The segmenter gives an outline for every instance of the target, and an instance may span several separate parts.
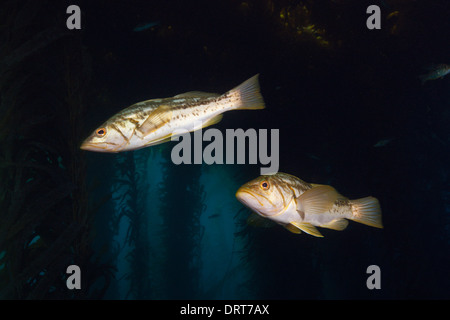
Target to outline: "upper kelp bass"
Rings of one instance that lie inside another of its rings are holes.
[[[348,224],[348,219],[378,228],[382,228],[381,211],[378,200],[373,197],[367,197],[355,200],[351,200],[341,195],[332,186],[307,183],[296,177],[285,173],[278,173],[273,175],[264,175],[245,184],[237,190],[236,196],[238,200],[261,216],[282,225],[292,232],[297,233],[305,232],[318,237],[323,237],[315,226],[337,230],[344,230]],[[261,225],[263,223],[251,216],[250,222]]]
[[[257,74],[237,87],[222,95],[196,91],[180,94],[170,98],[154,99],[136,103],[113,116],[93,132],[81,145],[81,149],[99,152],[117,152],[133,150],[166,142],[178,131],[191,132],[214,124],[220,121],[224,112],[232,110],[251,109],[263,109],[265,105],[259,89],[258,76]]]

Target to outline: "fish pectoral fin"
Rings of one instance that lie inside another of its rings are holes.
[[[344,230],[348,225],[348,221],[345,219],[337,219],[333,220],[327,224],[323,225],[321,225],[321,227],[335,230],[340,231]]]
[[[289,231],[296,234],[301,234],[301,230],[292,224],[291,223],[283,226]]]
[[[144,137],[165,125],[172,119],[172,110],[170,110],[170,106],[166,105],[162,105],[156,109],[149,114],[147,118],[137,129],[142,135]]]
[[[174,98],[211,98],[220,96],[219,94],[213,93],[204,92],[198,91],[189,91],[191,92],[187,92],[179,94],[173,97]]]
[[[306,191],[301,195],[297,199],[297,210],[305,212],[305,214],[322,214],[330,210],[338,198],[342,197],[333,187],[324,185],[313,187],[313,188]]]
[[[302,222],[304,223],[292,222],[291,223],[292,225],[305,232],[306,233],[310,234],[317,237],[323,237],[323,236],[317,229],[317,228],[310,223]]]

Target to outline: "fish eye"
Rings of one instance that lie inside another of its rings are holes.
[[[106,135],[106,129],[104,128],[100,128],[96,130],[96,132],[97,136],[102,137]]]
[[[270,187],[269,183],[267,181],[263,181],[262,183],[261,181],[260,187],[264,190],[268,190]]]

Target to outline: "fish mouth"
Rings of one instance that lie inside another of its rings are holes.
[[[252,209],[254,209],[255,205],[256,204],[254,200],[258,203],[260,207],[264,207],[264,205],[254,194],[250,189],[245,187],[240,187],[237,191],[235,195],[238,200],[243,204],[248,207]],[[252,197],[248,197],[249,194]]]
[[[117,152],[112,150],[106,145],[103,146],[103,145],[92,143],[86,141],[81,144],[80,149],[88,151],[99,152],[104,152],[106,153]]]
[[[94,148],[94,146],[88,143],[84,142],[83,142],[80,147],[80,149],[85,150],[92,150],[90,149]]]
[[[99,146],[88,142],[83,142],[80,147],[80,149],[88,151],[100,151],[97,149],[102,149],[101,147],[99,148]]]

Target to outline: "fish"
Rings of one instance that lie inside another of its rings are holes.
[[[112,153],[134,150],[159,144],[170,141],[173,136],[181,135],[181,132],[192,132],[217,123],[221,120],[224,112],[232,110],[256,110],[265,108],[264,100],[261,94],[258,79],[259,73],[233,89],[221,95],[210,93],[195,91],[179,94],[169,98],[152,99],[136,103],[114,115],[91,133],[82,143],[80,148],[88,151]]]
[[[448,74],[450,73],[450,65],[444,64],[440,64],[438,65],[434,65],[429,67],[429,72],[426,74],[419,76],[419,78],[423,85],[426,81],[433,80],[434,80],[442,78]]]
[[[291,232],[298,234],[302,232],[318,237],[324,237],[316,227],[325,228],[342,231],[347,227],[349,219],[376,228],[383,228],[380,204],[377,198],[370,196],[355,200],[351,200],[341,195],[332,186],[308,183],[290,174],[279,172],[273,175],[263,175],[242,185],[236,192],[236,198],[244,205],[256,213],[259,218],[268,219],[284,227]],[[254,216],[250,216],[249,220],[261,225]]]
[[[387,138],[389,139],[385,139],[379,140],[375,145],[374,143],[373,147],[383,147],[387,145],[392,141],[395,139],[393,138]]]
[[[151,28],[156,26],[160,24],[160,22],[158,21],[153,21],[155,22],[150,22],[142,24],[137,25],[133,30],[133,32],[140,32]]]

